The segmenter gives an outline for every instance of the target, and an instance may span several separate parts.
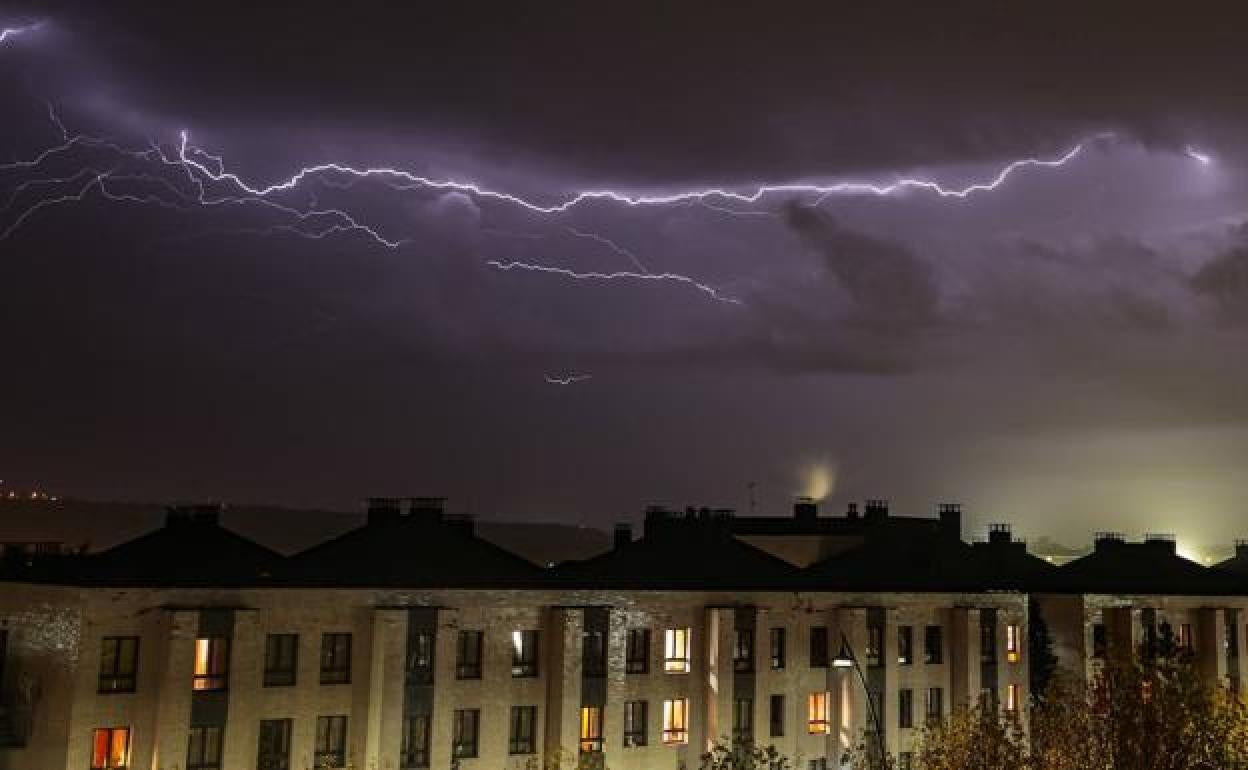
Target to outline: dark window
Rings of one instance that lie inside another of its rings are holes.
[[[351,659],[352,637],[350,633],[327,633],[322,636],[320,672],[320,684],[338,684],[349,683],[351,678]]]
[[[482,675],[482,655],[483,635],[481,631],[459,631],[457,639],[456,679],[480,679]]]
[[[819,758],[808,760],[808,770],[827,770],[827,760],[824,756]]]
[[[1092,634],[1093,658],[1102,659],[1106,657],[1108,643],[1106,626],[1102,623],[1097,623],[1092,625]]]
[[[606,673],[606,655],[605,634],[601,631],[585,631],[582,636],[582,676],[587,677],[604,677]]]
[[[785,696],[782,694],[775,694],[770,696],[769,711],[770,735],[774,737],[779,737],[784,735],[785,727]]]
[[[130,731],[129,727],[95,728],[92,738],[92,759],[91,770],[123,770],[129,767]]]
[[[898,626],[898,663],[902,665],[911,665],[913,662],[913,626]]]
[[[509,753],[514,755],[527,754],[532,754],[536,752],[536,746],[535,739],[537,706],[514,706],[511,708],[510,725]]]
[[[741,672],[750,672],[754,670],[754,631],[750,630],[737,630],[735,634],[734,653],[733,657],[734,671]]]
[[[928,689],[925,713],[926,717],[926,721],[928,725],[939,723],[943,715],[943,692],[941,688],[936,687]]]
[[[1227,623],[1225,626],[1225,645],[1228,657],[1232,659],[1238,658],[1239,653],[1238,642],[1237,625],[1233,623]]]
[[[865,655],[868,666],[877,667],[883,665],[883,627],[876,625],[872,625],[867,627],[867,639]]]
[[[228,678],[229,640],[223,637],[196,638],[194,655],[193,689],[197,691],[210,691],[226,689]]]
[[[453,728],[453,758],[475,758],[478,754],[478,741],[480,714],[479,709],[460,709],[454,711]]]
[[[993,664],[997,662],[996,625],[995,615],[981,611],[980,638],[981,663],[988,664]]]
[[[913,719],[913,689],[899,689],[899,718],[898,725],[902,728],[911,728],[914,726]]]
[[[263,685],[267,687],[278,686],[293,686],[296,682],[297,656],[298,638],[297,634],[267,634],[266,641],[265,666],[263,676]]]
[[[136,690],[137,674],[138,650],[139,641],[138,637],[106,637],[102,639],[98,689],[98,693],[132,693]]]
[[[641,700],[639,701],[629,701],[625,703],[624,744],[625,748],[646,746],[648,741],[647,724],[647,701]]]
[[[826,627],[811,627],[810,632],[809,659],[811,667],[828,667],[828,636]]]
[[[347,716],[319,716],[317,721],[314,763],[314,768],[339,768],[346,765]]]
[[[770,665],[772,670],[780,670],[785,669],[787,648],[786,639],[786,628],[778,627],[770,629],[769,645],[770,647]]]
[[[883,730],[884,710],[884,696],[883,692],[877,689],[872,689],[867,692],[870,702],[869,714],[874,714],[874,720],[879,720],[879,728]],[[869,715],[868,719],[872,719]]]
[[[290,770],[290,752],[292,728],[292,720],[288,719],[277,719],[260,721],[257,770]]]
[[[513,631],[513,654],[512,677],[534,677],[538,675],[539,634],[537,630]]]
[[[433,680],[434,664],[434,636],[432,632],[424,631],[409,633],[408,639],[406,684],[415,685],[431,684]]]
[[[925,627],[924,644],[924,651],[925,663],[932,664],[940,664],[943,660],[943,630],[941,626],[930,625]]]
[[[401,766],[404,770],[429,767],[430,716],[426,714],[408,715],[404,721],[404,730],[402,738],[401,755]]]
[[[222,763],[222,728],[218,726],[198,726],[190,728],[188,752],[186,766],[186,770],[220,770]]]
[[[734,698],[732,736],[734,741],[740,742],[753,741],[753,700],[749,698]]]
[[[627,634],[626,655],[626,673],[648,673],[649,666],[650,629],[629,629]]]
[[[583,706],[580,711],[580,734],[579,749],[582,754],[590,754],[601,753],[603,749],[603,709],[599,706]]]

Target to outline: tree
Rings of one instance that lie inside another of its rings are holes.
[[[1052,636],[1039,603],[1033,595],[1028,601],[1028,640],[1029,688],[1032,693],[1045,693],[1057,666],[1058,660],[1053,650]]]
[[[793,770],[791,762],[772,745],[762,746],[751,740],[734,739],[729,743],[717,741],[707,753],[701,755],[701,770]]]

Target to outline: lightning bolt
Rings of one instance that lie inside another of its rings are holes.
[[[37,23],[21,26],[0,28],[0,43],[6,42],[21,35],[34,31],[42,25],[42,21]]]
[[[591,379],[593,375],[587,374],[572,374],[563,377],[544,375],[545,382],[552,385],[567,386]]]
[[[718,290],[707,284],[699,282],[687,276],[675,273],[658,273],[621,271],[611,272],[601,272],[597,271],[579,272],[567,268],[514,261],[487,260],[487,265],[502,271],[509,272],[514,270],[559,276],[578,281],[611,281],[672,282],[693,287],[719,302],[736,305],[743,304],[741,300],[721,294]]]
[[[1212,157],[1205,153],[1198,151],[1190,145],[1186,145],[1183,150],[1183,152],[1186,156],[1195,160],[1201,164],[1206,166],[1212,164]]]
[[[609,238],[593,233],[581,231],[571,227],[566,227],[566,231],[577,238],[588,239],[600,243],[615,253],[626,258],[643,273],[650,273],[650,271],[639,259],[633,252],[619,245],[614,241]]]

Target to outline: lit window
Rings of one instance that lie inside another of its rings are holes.
[[[688,699],[683,699],[664,700],[663,719],[663,742],[669,744],[682,744],[688,742]]]
[[[665,672],[670,673],[688,673],[690,669],[690,652],[689,648],[690,634],[690,629],[686,628],[667,629],[665,633]]]
[[[1017,663],[1020,659],[1020,627],[1016,624],[1010,624],[1006,626],[1006,643],[1007,661],[1010,663]]]
[[[603,711],[601,707],[593,706],[586,706],[581,708],[580,717],[580,753],[594,753],[603,751]]]
[[[130,729],[127,727],[97,728],[93,733],[92,770],[116,770],[128,767],[130,735]]]
[[[133,693],[136,688],[136,680],[138,648],[138,637],[106,637],[102,639],[98,689],[98,693]]]
[[[195,650],[193,684],[193,689],[199,691],[222,690],[226,688],[228,672],[228,640],[223,637],[213,637],[209,638],[200,638],[195,641]]]
[[[197,726],[190,729],[186,770],[220,770],[222,763],[222,729],[218,726]]]
[[[1014,712],[1018,710],[1019,698],[1019,684],[1008,684],[1006,694],[1006,710],[1009,712]]]
[[[533,677],[538,675],[538,630],[526,630],[524,631],[514,631],[512,635],[513,647],[513,654],[512,677]]]
[[[829,706],[830,694],[826,692],[810,693],[808,700],[808,734],[826,734],[830,733],[829,712]]]

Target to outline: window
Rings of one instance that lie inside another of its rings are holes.
[[[827,761],[826,757],[820,757],[808,761],[808,770],[827,770]]]
[[[625,702],[625,718],[623,739],[625,748],[646,746],[648,742],[647,725],[647,701],[639,700]]]
[[[931,725],[939,723],[943,716],[943,691],[940,687],[928,688],[925,714],[927,724]]]
[[[752,672],[754,668],[754,634],[753,630],[740,629],[735,631],[735,638],[733,659],[734,671],[741,672]]]
[[[867,665],[873,667],[878,667],[883,665],[883,657],[882,653],[883,643],[883,627],[876,625],[872,625],[867,627],[866,659]]]
[[[325,633],[322,637],[320,673],[320,684],[342,684],[350,682],[351,674],[351,657],[352,637],[350,633]]]
[[[218,726],[195,726],[190,728],[186,770],[220,770],[222,763],[222,728]]]
[[[650,629],[629,629],[627,634],[626,647],[626,672],[632,674],[643,674],[648,672],[649,668]]]
[[[1017,712],[1019,705],[1019,684],[1008,684],[1006,691],[1006,711],[1011,712]]]
[[[879,723],[882,727],[884,716],[884,694],[882,690],[876,689],[868,689],[867,696],[869,700],[868,719],[871,719],[870,714],[875,714],[874,719],[879,720]]]
[[[663,741],[667,744],[682,744],[688,742],[688,699],[682,699],[664,700],[663,723]]]
[[[129,767],[130,729],[126,727],[96,728],[93,733],[92,762],[91,766],[92,770],[115,770]]]
[[[515,755],[532,754],[536,752],[536,744],[535,739],[537,706],[514,706],[511,708],[510,721],[509,754]]]
[[[582,677],[604,677],[606,673],[606,640],[604,631],[585,631],[582,636]]]
[[[930,664],[940,664],[943,660],[943,630],[941,626],[928,625],[925,629],[924,647],[925,663]]]
[[[982,664],[995,664],[997,660],[996,619],[994,613],[982,609],[980,625],[980,655]]]
[[[1020,626],[1016,624],[1008,624],[1006,627],[1006,658],[1009,663],[1018,663],[1021,657],[1021,651]]]
[[[257,770],[290,770],[290,751],[292,727],[292,720],[288,719],[277,719],[260,721],[258,755]]]
[[[267,687],[280,686],[293,686],[296,682],[298,636],[294,634],[268,634],[266,638],[265,666],[263,676],[263,685]]]
[[[1092,639],[1093,657],[1097,659],[1102,659],[1106,657],[1108,643],[1106,626],[1102,623],[1097,623],[1092,625]]]
[[[826,627],[812,627],[810,631],[809,646],[809,663],[810,667],[826,668],[828,664],[828,636]]]
[[[313,766],[317,768],[339,768],[346,765],[346,748],[347,716],[320,716],[317,720],[315,749]]]
[[[453,758],[475,758],[478,754],[478,742],[480,713],[479,709],[459,709],[454,711],[453,726]]]
[[[222,637],[196,638],[195,647],[193,689],[199,691],[225,690],[228,679],[228,639]]]
[[[405,770],[412,768],[425,768],[429,767],[430,716],[426,714],[409,715],[405,719],[401,750],[401,767]]]
[[[899,689],[899,715],[898,726],[901,728],[911,728],[914,726],[913,719],[913,690],[908,688]]]
[[[1237,625],[1233,623],[1227,623],[1225,626],[1225,635],[1224,644],[1229,658],[1234,659],[1239,657],[1238,642]]]
[[[784,670],[786,663],[786,655],[787,651],[786,636],[786,629],[782,627],[770,629],[769,645],[770,647],[770,665],[772,670]]]
[[[432,632],[424,631],[409,633],[406,666],[406,683],[410,685],[418,685],[429,684],[433,683],[434,659],[434,636]]]
[[[670,673],[688,673],[690,669],[690,628],[679,628],[665,630],[665,672]]]
[[[1193,641],[1191,624],[1184,623],[1179,625],[1178,630],[1177,645],[1180,650],[1187,652],[1191,652],[1193,648]]]
[[[138,649],[139,637],[106,637],[102,639],[98,689],[98,693],[133,693],[136,688]]]
[[[580,742],[579,747],[581,753],[600,753],[603,749],[603,709],[598,706],[583,706],[580,711]]]
[[[898,663],[901,665],[911,665],[913,662],[913,626],[898,626]]]
[[[459,631],[457,639],[456,679],[480,679],[482,675],[482,652],[483,636],[482,631]]]
[[[913,752],[900,752],[898,756],[898,770],[913,770],[914,768]]]
[[[733,711],[732,736],[734,741],[753,741],[753,699],[749,698],[734,698]]]
[[[774,737],[779,737],[784,735],[785,723],[785,696],[782,694],[774,694],[770,696],[769,711],[770,735]]]
[[[829,705],[830,695],[826,692],[813,692],[808,696],[808,734],[826,734],[830,733],[829,712]]]
[[[534,677],[538,675],[538,656],[539,634],[538,630],[526,630],[522,631],[514,631],[512,635],[513,647],[512,677]]]

